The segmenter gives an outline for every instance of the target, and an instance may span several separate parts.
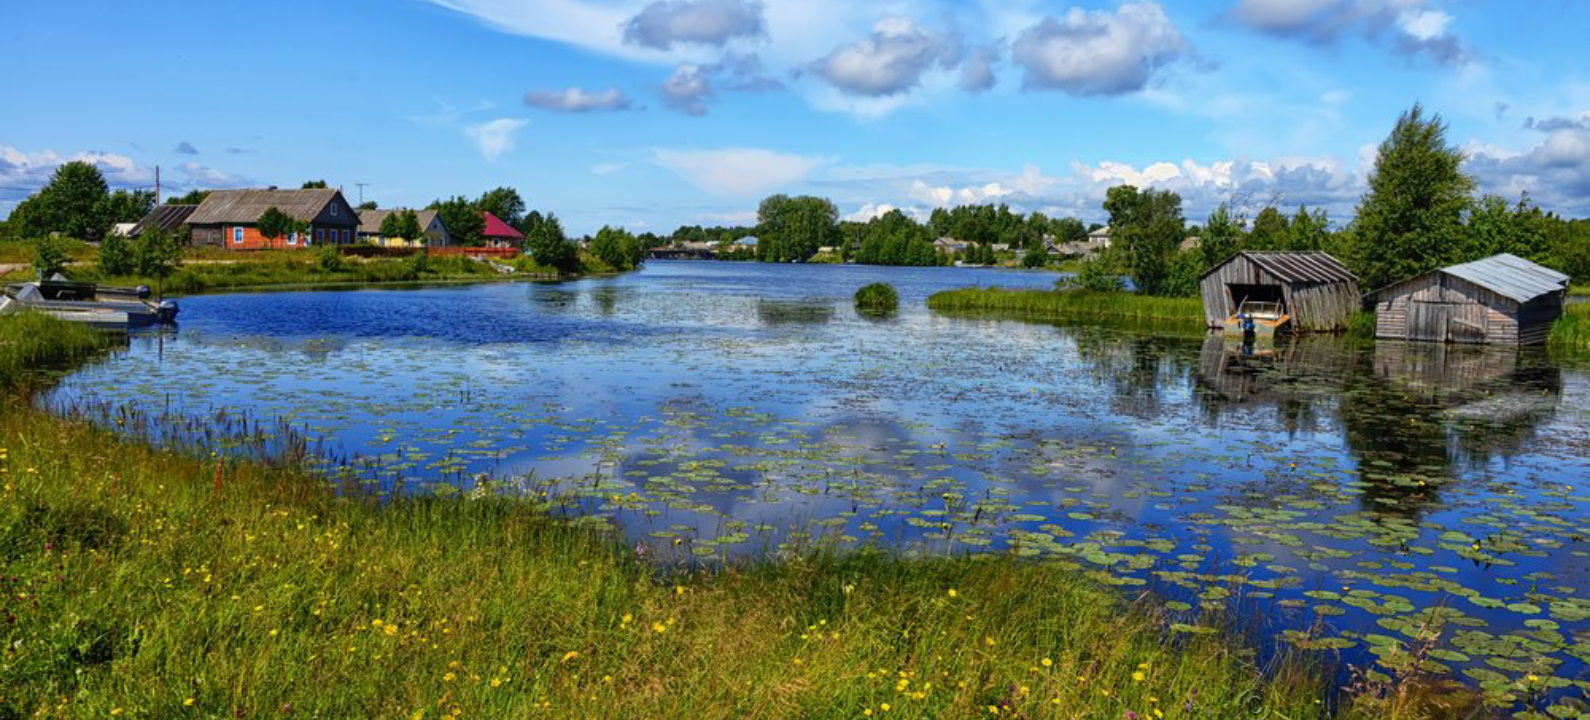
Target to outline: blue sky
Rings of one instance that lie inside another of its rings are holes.
[[[1176,189],[1195,220],[1223,200],[1253,209],[1269,201],[1325,207],[1339,223],[1349,218],[1373,151],[1401,110],[1418,100],[1447,119],[1483,190],[1515,197],[1521,192],[1565,215],[1590,216],[1590,65],[1581,52],[1590,3],[1560,0],[1224,0],[1140,2],[760,0],[369,0],[181,3],[8,0],[0,8],[0,59],[7,110],[0,114],[0,215],[40,185],[59,162],[84,157],[99,164],[116,187],[151,187],[156,165],[167,189],[298,184],[320,178],[385,206],[422,205],[438,197],[514,185],[533,208],[554,211],[578,234],[609,224],[667,233],[678,224],[751,223],[758,199],[771,192],[822,194],[855,219],[896,207],[918,214],[960,203],[1005,202],[1017,208],[1100,220],[1103,191],[1121,181]]]

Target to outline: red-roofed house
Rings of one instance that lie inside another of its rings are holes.
[[[525,236],[519,231],[489,212],[483,212],[484,224],[482,235],[488,247],[509,248],[514,248],[522,246]]]

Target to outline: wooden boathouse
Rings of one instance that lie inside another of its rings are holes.
[[[1511,345],[1544,344],[1556,319],[1562,314],[1569,276],[1510,254],[1501,254],[1473,262],[1437,269],[1373,292],[1377,323],[1376,338],[1438,342]]]
[[[1350,317],[1360,308],[1362,302],[1357,278],[1336,258],[1326,253],[1311,251],[1247,251],[1237,253],[1208,271],[1199,280],[1207,328],[1221,328],[1245,303],[1278,303],[1291,320],[1291,329],[1300,332],[1328,332],[1345,330]]]

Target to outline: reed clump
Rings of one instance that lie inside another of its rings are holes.
[[[880,282],[866,285],[857,290],[853,298],[855,309],[865,312],[876,313],[892,313],[898,309],[899,299],[896,290],[889,284]]]
[[[928,300],[928,307],[933,310],[963,312],[984,312],[1047,319],[1176,322],[1185,322],[1200,328],[1203,320],[1201,300],[1193,298],[1158,297],[1126,292],[1109,292],[1082,290],[1015,290],[992,288],[966,288],[935,293]]]

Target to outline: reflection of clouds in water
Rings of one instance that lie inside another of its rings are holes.
[[[1281,344],[1267,354],[1242,354],[1216,338],[1150,335],[1118,329],[967,319],[927,313],[920,303],[933,284],[974,285],[1005,276],[862,268],[826,270],[680,264],[616,278],[559,285],[505,285],[381,294],[304,294],[292,303],[322,303],[307,329],[232,313],[276,308],[275,296],[194,298],[181,333],[165,341],[163,357],[147,339],[67,380],[56,398],[82,396],[200,414],[217,407],[249,408],[258,418],[289,417],[368,457],[422,454],[402,475],[534,474],[538,482],[567,477],[582,510],[612,516],[637,539],[685,525],[704,542],[742,522],[751,538],[729,552],[761,549],[757,525],[770,525],[773,543],[808,525],[870,541],[869,523],[885,545],[934,549],[947,493],[963,499],[952,518],[959,542],[974,515],[992,550],[1006,549],[1013,532],[1051,523],[1077,535],[1038,549],[1053,556],[1083,548],[1136,554],[1145,538],[1171,542],[1156,553],[1216,558],[1260,551],[1297,570],[1306,587],[1389,575],[1392,561],[1453,567],[1449,577],[1488,595],[1519,599],[1533,571],[1557,572],[1548,585],[1582,588],[1586,567],[1566,534],[1584,521],[1585,500],[1544,495],[1551,482],[1590,474],[1590,378],[1531,355],[1471,355],[1452,349],[1367,346],[1336,339]],[[1436,544],[1441,529],[1525,532],[1541,555],[1507,554],[1518,565],[1478,568]],[[889,323],[869,323],[848,309],[858,280],[899,280],[903,311]],[[678,492],[680,508],[614,509],[608,494],[656,497]],[[357,333],[331,332],[394,297],[405,302]],[[1431,551],[1429,558],[1369,540],[1390,537],[1399,522],[1415,528],[1409,544]],[[1299,555],[1317,547],[1354,552],[1316,572]],[[1519,617],[1495,613],[1485,617],[1499,631],[1517,628]],[[412,324],[400,339],[368,335],[399,321]],[[1333,621],[1363,631],[1375,626],[1355,611]],[[1233,508],[1304,513],[1245,520]],[[350,304],[364,309],[336,319],[334,309]],[[1260,566],[1254,578],[1286,576]]]

